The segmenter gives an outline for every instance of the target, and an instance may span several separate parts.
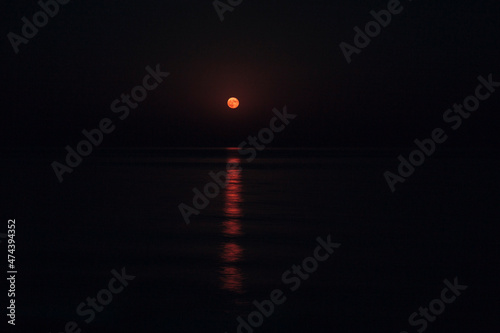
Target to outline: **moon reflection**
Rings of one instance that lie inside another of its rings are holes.
[[[221,288],[225,290],[240,294],[244,292],[243,285],[243,275],[240,268],[236,264],[243,260],[243,249],[236,241],[238,236],[243,235],[241,223],[242,212],[241,208],[242,198],[242,191],[241,170],[229,169],[227,175],[227,185],[225,191],[224,214],[224,220],[222,223],[222,234],[227,238],[222,247],[222,251],[220,256],[223,263],[221,269],[221,274],[220,278],[222,284]],[[240,164],[240,158],[228,158],[227,163]]]

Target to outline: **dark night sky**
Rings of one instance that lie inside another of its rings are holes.
[[[39,8],[35,1],[2,1],[2,100],[1,147],[61,147],[75,144],[82,139],[81,130],[94,128],[105,117],[117,118],[110,110],[111,102],[143,81],[146,66],[160,64],[161,69],[171,73],[126,120],[116,122],[117,130],[105,137],[103,147],[236,146],[249,135],[268,125],[273,106],[281,109],[286,103],[289,112],[300,115],[272,144],[276,146],[391,147],[411,146],[414,139],[427,137],[433,128],[445,126],[442,117],[445,110],[474,92],[478,76],[491,74],[500,81],[499,55],[500,5],[497,1],[434,1],[424,0],[402,1],[403,10],[349,65],[345,60],[339,47],[340,42],[353,43],[355,25],[362,27],[371,20],[370,11],[387,8],[387,1],[244,1],[220,22],[210,0],[146,1],[71,1],[26,45],[21,45],[19,54],[15,54],[6,36],[11,31],[20,34],[23,16],[31,17]],[[500,89],[454,133],[446,144],[451,147],[495,148],[499,145]],[[242,104],[237,111],[230,111],[225,104],[230,96],[237,96]]]

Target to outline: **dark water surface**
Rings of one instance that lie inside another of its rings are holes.
[[[7,153],[2,164],[4,233],[8,218],[16,218],[16,258],[18,266],[16,332],[63,332],[67,321],[75,321],[84,332],[237,332],[237,316],[245,318],[256,309],[252,302],[267,300],[274,289],[282,290],[285,299],[255,332],[415,332],[420,326],[410,327],[407,317],[441,295],[445,279],[455,279],[469,287],[427,327],[427,332],[494,332],[499,297],[499,159],[490,155],[464,157],[459,154],[435,154],[392,194],[382,175],[387,170],[396,171],[398,151],[393,154],[322,150],[265,150],[250,164],[237,151],[224,149],[180,150],[102,151],[88,158],[59,184],[49,164],[61,154]],[[239,162],[243,169],[229,171],[227,187],[186,224],[178,208],[180,202],[192,206],[193,188],[202,189],[211,179],[208,172],[224,170],[227,162]],[[122,269],[136,277],[88,324],[75,312],[78,305],[108,286],[112,269]],[[292,291],[293,283],[283,281],[282,275],[293,266],[314,255],[318,237],[328,237],[340,246]]]

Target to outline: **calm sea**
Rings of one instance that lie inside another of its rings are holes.
[[[265,149],[251,163],[233,149],[152,149],[148,150],[102,150],[87,158],[59,183],[50,165],[54,158],[64,159],[64,151],[7,151],[2,159],[3,206],[0,232],[7,232],[7,219],[16,219],[16,262],[18,271],[16,287],[16,332],[64,332],[66,323],[73,321],[85,332],[237,332],[239,315],[246,321],[256,308],[253,302],[269,300],[274,289],[282,291],[282,299],[254,332],[417,332],[408,322],[408,317],[440,296],[444,278],[469,286],[435,321],[428,324],[427,332],[493,332],[498,306],[499,169],[500,159],[487,154],[463,156],[459,153],[437,155],[428,159],[405,183],[396,185],[396,193],[391,192],[383,176],[386,170],[397,171],[399,151],[390,152],[317,149]],[[209,199],[209,204],[186,224],[178,207],[182,203],[193,207],[194,188],[202,190],[212,179],[208,173],[225,170],[228,162],[240,164],[241,170],[229,170],[227,187]],[[76,312],[78,306],[107,288],[114,269],[120,271],[123,267],[134,279],[88,322]],[[317,237],[328,238],[341,246],[297,283],[284,282],[283,274],[316,253]],[[1,300],[4,313],[7,302],[5,285]],[[3,239],[0,247],[6,259],[6,243]]]

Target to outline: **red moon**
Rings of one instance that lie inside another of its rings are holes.
[[[238,107],[239,105],[239,100],[237,98],[233,97],[232,97],[227,101],[227,105],[231,108],[234,109]]]

